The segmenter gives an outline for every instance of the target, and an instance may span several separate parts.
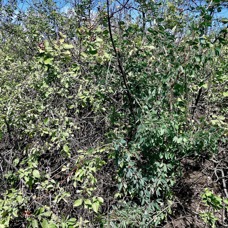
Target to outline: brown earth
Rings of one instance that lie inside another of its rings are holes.
[[[228,183],[228,160],[226,150],[221,148],[219,154],[210,159],[200,158],[196,161],[189,158],[186,158],[181,161],[183,173],[183,177],[179,180],[174,189],[174,203],[172,209],[172,214],[168,216],[168,222],[162,227],[167,228],[208,228],[213,226],[205,224],[200,215],[202,212],[207,212],[211,209],[203,203],[201,196],[205,189],[207,188],[217,195],[228,199],[227,189]],[[217,217],[216,227],[228,227],[228,213],[224,208],[217,211],[213,214]]]

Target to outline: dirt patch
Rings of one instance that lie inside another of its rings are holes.
[[[208,211],[208,207],[202,202],[202,198],[201,196],[206,187],[213,192],[213,193],[222,197],[227,197],[227,190],[225,189],[228,184],[227,178],[228,174],[228,159],[223,149],[216,157],[209,159],[205,159],[199,158],[197,161],[189,158],[187,160],[186,158],[181,161],[182,166],[183,174],[182,178],[178,181],[174,189],[174,204],[172,210],[172,215],[169,215],[167,223],[162,227],[167,228],[184,228],[182,227],[191,228],[205,228],[210,226],[205,224],[200,215],[202,213]],[[221,209],[214,214],[218,219],[216,223],[216,227],[228,227],[228,223],[227,212],[225,209]]]

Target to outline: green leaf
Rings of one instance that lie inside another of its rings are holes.
[[[89,53],[93,55],[97,54],[97,50],[95,49],[90,48],[89,51]]]
[[[74,48],[74,46],[70,44],[63,44],[63,48],[67,50]]]
[[[15,209],[12,213],[14,217],[18,217],[18,211],[16,210]]]
[[[201,44],[206,44],[206,42],[205,38],[201,38],[199,39]]]
[[[90,199],[87,199],[83,202],[85,202],[85,205],[91,205],[92,204]]]
[[[228,23],[228,19],[227,18],[223,18],[222,17],[221,22],[224,24]]]
[[[76,218],[70,218],[67,222],[68,225],[75,225],[77,221]]]
[[[223,92],[223,97],[228,97],[228,92]]]
[[[215,53],[218,57],[219,56],[221,51],[220,48],[215,48]]]
[[[41,214],[43,215],[41,216],[50,217],[52,213],[51,211],[47,211]]]
[[[195,58],[196,62],[200,62],[201,60],[200,56],[196,56]]]
[[[49,47],[49,43],[46,39],[44,42],[45,49],[47,49]]]
[[[227,206],[228,204],[228,197],[227,199],[223,199],[224,202]]]
[[[92,208],[94,212],[98,213],[98,211],[100,204],[97,200],[96,203],[95,201],[92,205]]]
[[[39,226],[38,225],[38,221],[35,219],[33,219],[32,222],[32,227],[34,228],[38,228]]]
[[[83,202],[83,199],[81,198],[79,199],[78,199],[74,202],[73,206],[76,207],[81,206]]]
[[[65,56],[70,56],[71,54],[69,50],[68,50],[61,53]]]
[[[41,223],[42,228],[49,228],[50,227],[47,220],[45,219],[43,219]]]
[[[64,153],[65,151],[68,155],[69,151],[69,148],[67,144],[66,143],[63,147]]]
[[[38,170],[33,170],[33,177],[38,178],[40,178],[40,174]]]
[[[16,198],[18,203],[22,203],[23,201],[23,199],[21,195],[18,195],[17,198]]]
[[[64,39],[67,37],[66,35],[61,32],[59,32],[59,36]]]
[[[152,45],[147,45],[149,46],[144,46],[145,49],[151,50],[155,50],[156,48],[156,47]]]
[[[51,65],[53,61],[53,58],[51,57],[49,58],[45,58],[44,63],[46,65]]]
[[[103,201],[105,200],[101,197],[97,197],[97,200],[101,203],[105,202]]]

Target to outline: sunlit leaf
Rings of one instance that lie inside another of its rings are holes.
[[[94,202],[92,205],[92,209],[93,207],[94,212],[98,213],[98,210],[100,205],[98,201]]]
[[[43,219],[41,223],[42,228],[49,228],[50,227],[48,221],[45,219]]]
[[[33,176],[36,178],[40,178],[40,174],[39,170],[33,170]]]
[[[69,153],[69,148],[67,144],[66,143],[63,147],[63,150],[67,153]]]
[[[79,199],[78,199],[74,202],[73,206],[76,207],[81,206],[83,202],[83,199],[81,198]]]
[[[49,57],[51,58],[45,58],[44,63],[44,64],[49,65],[51,65],[54,59],[55,58]]]
[[[63,48],[67,50],[70,49],[74,48],[74,46],[70,44],[63,44]]]
[[[33,219],[32,222],[32,227],[34,228],[38,228],[39,227],[38,222],[36,219]]]

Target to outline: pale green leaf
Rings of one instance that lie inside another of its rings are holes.
[[[38,228],[38,226],[39,228],[38,223],[36,219],[33,219],[32,222],[32,227],[34,228]]]
[[[67,37],[66,35],[61,32],[59,32],[59,36],[64,39]]]
[[[69,153],[69,148],[67,144],[66,143],[63,147],[63,150],[67,153]]]
[[[223,97],[228,97],[228,92],[223,92]]]
[[[73,206],[76,207],[81,206],[83,202],[83,199],[81,198],[79,199],[78,199],[74,202]]]
[[[91,205],[92,204],[90,199],[87,199],[83,202],[85,202],[85,205]]]
[[[105,200],[101,197],[97,197],[97,200],[101,203],[105,202],[103,201]]]
[[[53,61],[53,58],[51,56],[50,58],[46,58],[44,61],[44,64],[47,65],[51,65]]]
[[[18,203],[22,203],[23,201],[23,199],[21,195],[18,195],[17,198],[16,198]]]
[[[45,49],[47,49],[49,47],[49,43],[46,39],[44,42]]]
[[[92,208],[94,212],[98,213],[98,210],[100,205],[98,201],[97,201],[92,204]]]
[[[72,49],[74,46],[70,44],[63,44],[63,48],[67,50],[70,49]]]
[[[38,178],[40,178],[40,174],[38,170],[33,170],[33,177]]]
[[[65,56],[70,56],[71,54],[69,50],[68,50],[61,53]]]
[[[49,228],[50,227],[47,220],[45,219],[43,219],[41,223],[42,228]]]
[[[196,62],[200,62],[201,60],[199,56],[196,56],[195,58]]]

